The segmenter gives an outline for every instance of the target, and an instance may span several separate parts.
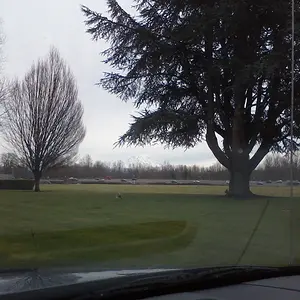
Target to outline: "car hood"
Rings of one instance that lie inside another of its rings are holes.
[[[99,271],[77,272],[68,272],[44,270],[29,270],[17,272],[13,271],[0,273],[0,295],[6,295],[4,294],[23,292],[41,289],[84,283],[108,279],[133,275],[144,274],[149,274],[159,272],[170,271],[176,269],[126,269],[124,270],[111,270]]]

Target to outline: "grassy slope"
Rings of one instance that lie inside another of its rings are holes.
[[[97,262],[104,266],[182,266],[220,264],[234,264],[242,250],[268,198],[248,200],[234,200],[216,196],[211,194],[223,194],[225,187],[191,186],[151,186],[79,185],[43,186],[44,192],[38,193],[15,191],[0,191],[1,202],[0,211],[0,265],[36,265],[79,264]],[[296,198],[292,201],[284,198],[273,198],[260,227],[253,240],[242,262],[256,264],[276,264],[287,263],[289,258],[290,228],[289,208],[293,207],[293,224],[294,248],[296,256],[300,258],[299,240],[300,222],[300,198]],[[254,191],[260,194],[283,197],[288,195],[288,188],[267,187],[257,187]],[[117,192],[123,193],[123,200],[114,198]],[[140,223],[153,222],[145,228]],[[300,189],[296,188],[295,194],[300,197]],[[188,233],[181,236],[182,229]],[[36,236],[33,244],[32,232]],[[149,237],[154,238],[155,242],[149,241]],[[185,229],[182,224],[188,224]],[[157,222],[167,222],[162,224]]]

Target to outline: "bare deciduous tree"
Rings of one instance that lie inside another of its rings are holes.
[[[91,168],[93,165],[93,161],[90,155],[88,154],[86,155],[82,158],[80,160],[79,164],[84,167]]]
[[[5,174],[12,173],[13,176],[13,169],[21,165],[20,164],[20,163],[17,156],[13,153],[2,153],[0,157],[0,159],[1,165]]]
[[[1,77],[0,80],[0,117],[2,117],[3,116],[5,111],[4,109],[4,105],[3,105],[8,93],[7,84],[6,80],[4,80],[6,79]],[[0,123],[1,125],[1,121]]]
[[[0,116],[3,116],[4,112],[3,107],[3,103],[7,95],[7,82],[1,73],[0,82]],[[0,74],[2,70],[3,56],[3,47],[5,39],[4,35],[1,31],[0,34]],[[0,21],[0,26],[1,24],[1,19]]]
[[[16,79],[11,85],[9,91],[9,96],[5,104],[6,113],[4,124],[5,128],[4,133],[7,142],[17,155],[33,173],[35,180],[35,191],[40,191],[40,180],[43,172],[51,168],[66,164],[77,154],[79,144],[83,141],[85,134],[85,130],[82,119],[83,113],[83,107],[79,100],[75,78],[57,50],[51,49],[50,53],[45,59],[41,59],[35,64],[31,68],[22,81]]]

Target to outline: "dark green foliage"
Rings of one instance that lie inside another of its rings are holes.
[[[99,84],[111,93],[115,94],[125,101],[132,100],[140,112],[133,119],[128,131],[119,139],[117,145],[143,145],[152,143],[161,143],[171,147],[191,148],[204,139],[220,163],[238,176],[243,173],[246,181],[249,173],[253,171],[270,150],[284,152],[290,148],[291,54],[291,2],[287,0],[278,1],[264,0],[224,0],[212,1],[180,0],[165,1],[161,0],[136,0],[136,17],[131,16],[122,9],[115,0],[108,0],[110,19],[85,7],[81,8],[86,16],[87,32],[91,34],[94,40],[103,39],[110,43],[110,47],[103,52],[105,62],[114,68],[115,72],[105,73]],[[294,130],[295,140],[294,147],[298,149],[300,134],[300,109],[299,96],[300,90],[299,69],[300,65],[299,12],[299,0],[295,0],[296,27],[295,46],[295,117]],[[217,137],[221,137],[222,145],[218,144]]]
[[[0,180],[0,190],[33,190],[34,185],[34,181],[32,180],[28,180],[22,179],[20,180],[14,179],[10,180]]]

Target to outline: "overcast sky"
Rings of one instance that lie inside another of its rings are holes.
[[[136,147],[113,149],[113,144],[121,134],[127,130],[130,117],[135,111],[131,103],[124,103],[119,99],[103,90],[95,85],[102,76],[103,71],[108,70],[108,66],[101,63],[102,57],[98,54],[108,46],[103,41],[93,42],[89,35],[85,33],[84,17],[80,9],[81,3],[98,12],[105,13],[107,9],[105,0],[1,0],[0,5],[0,16],[5,37],[4,53],[5,57],[4,72],[9,78],[22,77],[36,59],[45,56],[51,46],[55,46],[70,66],[77,80],[80,98],[84,107],[84,122],[87,129],[87,135],[80,147],[80,157],[89,153],[94,160],[109,161],[122,160],[126,162],[134,157],[140,157],[145,160],[158,164],[168,161],[173,164],[187,164],[210,165],[216,161],[205,143],[201,144],[195,148],[185,151],[183,149],[165,150],[163,146],[148,147],[142,148]],[[125,8],[130,10],[131,0],[120,0],[119,3]]]

